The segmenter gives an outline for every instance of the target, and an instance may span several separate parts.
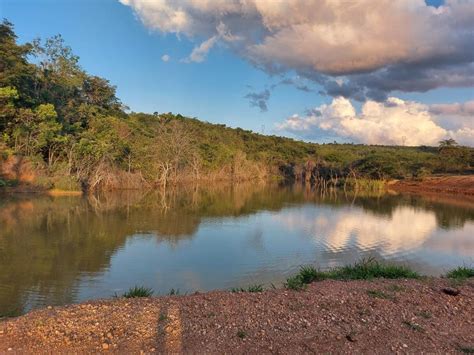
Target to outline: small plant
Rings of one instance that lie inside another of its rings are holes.
[[[467,346],[459,345],[458,348],[459,351],[466,354],[474,354],[474,346]]]
[[[168,293],[169,297],[170,296],[180,295],[180,291],[181,290],[172,288]]]
[[[393,299],[393,297],[387,294],[382,291],[378,290],[367,290],[367,294],[372,297],[374,298],[389,299]]]
[[[298,291],[304,289],[306,286],[306,284],[304,284],[298,274],[287,279],[286,283],[284,284],[285,288]]]
[[[238,330],[237,332],[237,336],[241,339],[245,338],[247,336],[246,332],[242,330]]]
[[[354,264],[323,271],[318,270],[311,266],[302,266],[298,274],[287,279],[285,286],[286,288],[296,290],[301,290],[308,284],[314,281],[327,280],[325,279],[346,280],[365,280],[375,278],[385,278],[389,279],[406,278],[419,278],[418,274],[405,266],[391,265],[381,263],[372,258],[368,258]]]
[[[167,315],[166,315],[162,313],[161,315],[160,313],[159,320],[159,321],[163,321],[167,320]]]
[[[252,293],[257,292],[263,292],[264,290],[264,289],[263,285],[259,284],[254,284],[256,285],[252,285],[247,288],[233,288],[232,287],[231,292],[237,293],[235,292],[248,292]]]
[[[431,312],[427,311],[420,311],[422,312],[418,312],[417,315],[421,317],[426,319],[430,319],[432,316]]]
[[[461,266],[449,271],[446,275],[446,277],[453,279],[464,279],[474,277],[474,267]]]
[[[403,325],[404,324],[411,329],[417,331],[423,332],[424,330],[425,329],[418,324],[408,321],[403,321]]]
[[[385,288],[388,290],[394,292],[401,292],[406,290],[405,287],[399,285],[393,284],[394,285],[390,285]]]
[[[153,292],[154,292],[151,288],[147,288],[142,286],[135,286],[132,288],[130,288],[127,292],[122,295],[122,297],[129,298],[148,297],[152,296]]]
[[[354,264],[335,269],[327,272],[329,278],[345,280],[354,280],[378,278],[394,279],[401,278],[419,278],[419,274],[404,266],[384,264],[379,262],[373,258],[368,258]]]

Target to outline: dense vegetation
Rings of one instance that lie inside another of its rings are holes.
[[[260,135],[243,129],[234,129],[172,114],[158,114],[130,113],[116,96],[115,89],[107,80],[87,73],[80,67],[78,58],[59,35],[44,41],[39,40],[19,45],[12,24],[5,20],[0,25],[0,186],[24,182],[47,188],[72,189],[129,188],[160,185],[164,187],[171,183],[201,179],[232,180],[265,179],[272,177],[318,181],[322,179],[338,183],[342,177],[379,179],[421,177],[435,173],[451,173],[470,172],[474,164],[474,149],[458,146],[448,139],[439,147],[391,147],[344,144],[312,144],[281,137]]]

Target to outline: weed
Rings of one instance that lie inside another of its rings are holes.
[[[389,299],[393,299],[393,296],[387,294],[382,291],[378,290],[367,290],[367,294],[372,297],[374,298]]]
[[[424,330],[424,328],[418,324],[408,321],[403,321],[403,325],[404,324],[411,329],[417,331],[423,332]]]
[[[430,319],[432,316],[431,312],[427,311],[421,311],[416,314],[421,317],[426,319]]]
[[[298,274],[287,279],[286,283],[284,284],[285,288],[293,290],[304,290],[302,289],[306,288],[306,284],[304,284]]]
[[[246,332],[242,330],[238,330],[237,332],[237,336],[242,339],[246,337],[247,335],[247,333]]]
[[[252,285],[246,288],[233,288],[232,287],[231,292],[248,292],[252,293],[257,292],[263,292],[264,290],[264,289],[263,285],[259,284],[254,284],[256,285]]]
[[[167,320],[168,316],[167,318],[167,315],[164,314],[160,314],[159,319],[159,321],[163,321]]]
[[[122,295],[122,297],[129,298],[146,297],[151,297],[154,291],[150,288],[148,288],[141,286],[133,286],[135,287],[129,289],[127,292]]]
[[[474,347],[472,346],[467,346],[459,345],[458,348],[459,351],[466,354],[474,354]]]
[[[180,295],[180,291],[181,290],[172,288],[168,293],[169,297],[170,296]]]
[[[474,267],[461,266],[449,271],[446,275],[446,277],[453,279],[464,279],[472,277],[474,277]]]
[[[394,292],[399,292],[404,291],[407,289],[404,287],[399,285],[393,284],[394,285],[389,285],[385,288],[388,290]]]
[[[404,266],[393,265],[380,263],[373,258],[368,258],[354,264],[334,269],[326,273],[328,278],[347,280],[354,280],[378,278],[396,279],[399,278],[419,278],[419,275],[415,272]]]

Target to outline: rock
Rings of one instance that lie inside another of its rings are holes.
[[[356,339],[354,334],[348,334],[347,336],[346,334],[346,339],[351,342],[356,342]]]
[[[455,296],[459,295],[461,290],[449,287],[447,287],[442,289],[442,292],[448,295]]]
[[[107,343],[102,343],[102,349],[106,350],[109,349],[109,344]]]

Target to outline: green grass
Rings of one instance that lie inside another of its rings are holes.
[[[264,288],[262,284],[254,284],[256,285],[251,285],[246,288],[233,288],[232,287],[231,292],[248,292],[252,293],[257,292],[263,292],[264,290]]]
[[[446,277],[453,279],[464,279],[474,277],[474,268],[465,266],[461,266],[449,271],[446,275]]]
[[[404,324],[409,328],[416,331],[423,332],[424,332],[424,328],[417,324],[409,321],[403,321],[403,325]]]
[[[378,290],[367,290],[367,294],[372,297],[374,298],[389,299],[393,299],[393,296],[387,294],[382,291]]]
[[[422,311],[416,314],[421,317],[426,319],[430,319],[432,316],[431,312],[427,311]]]
[[[180,291],[181,290],[172,288],[168,293],[169,296],[175,296],[180,295]]]
[[[153,292],[154,292],[151,288],[147,288],[142,286],[135,286],[132,288],[130,288],[127,292],[122,295],[122,297],[129,298],[148,297],[152,296]]]
[[[458,345],[458,350],[463,353],[468,354],[474,354],[474,346],[464,346],[460,345],[459,347]]]
[[[393,265],[381,263],[372,258],[368,258],[354,264],[323,271],[317,269],[311,266],[302,266],[298,274],[287,279],[285,286],[286,288],[296,290],[301,290],[308,284],[314,281],[319,281],[328,279],[343,280],[366,280],[376,278],[396,279],[401,278],[417,278],[421,277],[417,273],[405,266]]]
[[[237,336],[242,339],[246,337],[247,336],[246,332],[242,330],[238,330],[237,332]]]

